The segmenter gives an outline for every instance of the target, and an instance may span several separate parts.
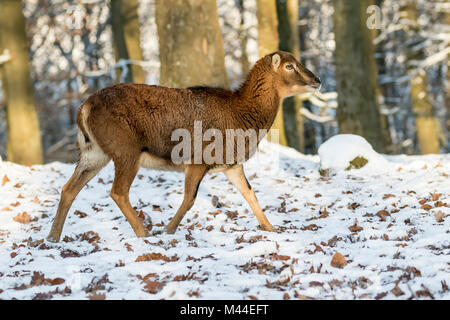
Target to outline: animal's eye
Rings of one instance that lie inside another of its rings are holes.
[[[294,66],[291,64],[287,64],[285,67],[286,69],[290,71],[294,69]]]

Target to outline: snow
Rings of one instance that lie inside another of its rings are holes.
[[[375,151],[367,140],[360,136],[352,134],[339,134],[330,138],[319,147],[318,151],[320,158],[321,169],[326,170],[340,171],[345,170],[350,166],[350,162],[356,158],[362,157],[369,161],[364,167],[369,168],[373,170],[377,169],[381,170],[385,169],[389,162],[382,156]]]
[[[448,206],[450,154],[419,156],[382,156],[389,165],[381,172],[370,167],[359,170],[339,171],[333,176],[321,177],[318,173],[320,157],[303,155],[293,150],[264,141],[257,155],[245,164],[248,178],[265,213],[277,230],[272,233],[259,230],[256,219],[243,198],[226,180],[222,173],[208,175],[201,184],[195,206],[187,213],[175,235],[157,234],[169,221],[182,201],[183,174],[174,172],[163,172],[141,169],[132,186],[130,194],[131,202],[153,222],[152,236],[144,239],[136,238],[129,224],[109,196],[114,167],[110,163],[81,192],[74,202],[63,231],[64,240],[56,244],[45,240],[56,212],[60,190],[75,168],[73,164],[53,163],[28,167],[4,161],[0,163],[0,299],[248,299],[252,297],[263,299],[303,298],[326,299],[449,299],[450,210]],[[345,257],[348,264],[338,269],[329,264],[337,251]],[[24,224],[13,219],[26,211],[32,221]],[[214,207],[212,197],[217,195],[221,208]],[[359,228],[348,229],[356,224]]]

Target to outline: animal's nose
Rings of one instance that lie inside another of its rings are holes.
[[[315,88],[320,88],[321,86],[321,81],[319,77],[315,76],[312,82],[313,82],[313,85],[311,85]]]
[[[317,84],[320,85],[321,83],[321,81],[319,77],[315,77],[315,79],[314,79]]]

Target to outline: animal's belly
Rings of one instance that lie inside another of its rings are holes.
[[[159,170],[170,171],[180,171],[180,172],[184,171],[184,166],[182,165],[177,165],[172,162],[169,160],[152,155],[148,153],[142,153],[140,159],[140,166],[149,169]]]
[[[149,169],[167,171],[176,171],[183,172],[185,168],[186,164],[182,164],[178,165],[169,160],[145,152],[141,154],[140,161],[140,166]],[[210,168],[207,173],[209,174],[212,173],[222,172],[236,165],[237,164],[224,164],[222,165],[217,165]]]

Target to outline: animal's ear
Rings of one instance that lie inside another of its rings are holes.
[[[272,57],[272,65],[274,69],[278,69],[278,66],[279,68],[281,62],[281,58],[279,54],[274,54]]]

